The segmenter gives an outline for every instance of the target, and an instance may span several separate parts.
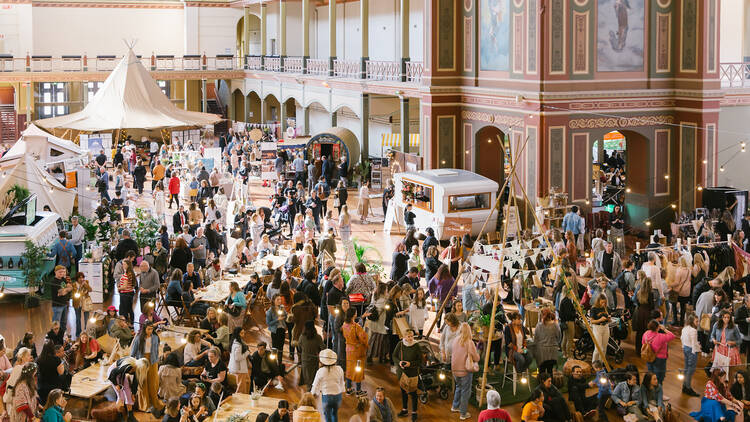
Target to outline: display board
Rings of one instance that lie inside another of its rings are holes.
[[[504,215],[508,220],[507,237],[518,237],[521,230],[520,223],[520,218],[518,208],[517,206],[513,206],[509,212],[508,205],[504,205]]]
[[[261,158],[261,179],[266,180],[276,180],[277,176],[275,171],[274,162],[277,156],[277,151],[278,145],[274,142],[260,142]]]
[[[102,149],[108,157],[113,157],[112,146],[112,133],[101,133],[99,134],[83,134],[79,135],[79,144],[82,149],[90,152],[94,156],[98,155]]]
[[[87,262],[79,261],[78,266],[78,271],[83,272],[92,289],[90,296],[93,303],[98,304],[103,303],[103,268],[101,262]]]

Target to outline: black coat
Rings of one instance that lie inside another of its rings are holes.
[[[147,171],[146,167],[142,165],[139,165],[134,168],[133,173],[133,177],[138,180],[144,180],[146,179]]]
[[[408,254],[401,252],[394,252],[392,259],[392,268],[390,276],[390,279],[396,281],[400,280],[404,276],[408,270],[408,260],[409,258]]]
[[[178,234],[182,232],[182,227],[181,220],[179,215],[180,211],[177,211],[173,216],[173,224],[174,234]],[[189,219],[188,217],[188,213],[185,211],[183,211],[184,220],[185,224],[188,224]]]
[[[136,242],[133,239],[129,238],[120,240],[115,250],[115,257],[118,261],[124,259],[128,251],[134,251],[137,257],[139,254],[139,248]]]

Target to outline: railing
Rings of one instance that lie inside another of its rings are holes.
[[[288,73],[302,73],[303,67],[303,57],[286,57],[284,60],[284,71]]]
[[[419,83],[422,81],[422,77],[424,70],[424,66],[423,62],[414,62],[408,61],[410,62],[406,62],[406,81],[411,82]]]
[[[281,58],[279,57],[274,57],[266,56],[264,61],[265,63],[265,70],[268,71],[279,72],[281,69]]]
[[[750,63],[744,63],[739,62],[735,63],[720,63],[720,79],[722,87],[750,87]]]
[[[396,81],[400,80],[400,62],[382,61],[378,61],[368,60],[366,63],[366,78],[369,80],[379,80]]]
[[[329,71],[328,59],[307,59],[307,73],[313,75],[327,75]]]
[[[359,61],[335,60],[333,62],[334,72],[334,76],[338,77],[355,78],[359,78],[360,70],[360,65]]]
[[[246,56],[246,64],[245,68],[248,70],[262,70],[262,57],[257,55],[252,55],[254,56]]]

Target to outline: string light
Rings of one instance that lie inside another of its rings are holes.
[[[724,172],[725,170],[724,166],[721,166],[719,170],[721,171],[719,172]]]
[[[340,312],[338,308],[337,307],[334,311],[334,312],[337,316]]]
[[[217,312],[218,314],[222,314],[223,312],[223,308],[219,307],[218,309],[217,307]]]
[[[155,305],[153,301],[148,301],[147,304],[148,307],[154,307]]]
[[[4,294],[5,286],[3,283],[3,285],[0,289],[0,298],[4,297]]]
[[[664,177],[664,179],[668,180],[670,176],[667,174],[665,174]]]
[[[678,380],[683,381],[685,377],[683,371],[681,370],[680,369],[677,375]]]
[[[605,385],[606,385],[607,381],[607,380],[603,375],[599,380],[600,384]]]
[[[701,162],[704,164],[707,164],[708,161],[705,159]]]
[[[359,373],[360,372],[362,371],[361,362],[362,361],[358,360],[356,365],[355,368],[355,372]]]
[[[674,209],[678,208],[677,207],[677,205],[675,204],[671,204],[671,208]]]
[[[283,315],[284,311],[280,309],[278,309],[277,312],[278,315],[281,316]]]
[[[704,188],[700,185],[698,185],[697,188],[698,191],[702,191],[703,189]]]
[[[631,188],[626,188],[626,193],[631,193]]]
[[[617,242],[622,242],[622,237],[618,237],[617,240]]]
[[[651,222],[647,220],[646,222],[645,220],[645,225],[648,226],[652,225],[651,224]]]
[[[186,337],[182,337],[180,340],[180,341],[182,344],[186,344],[187,343],[187,339]]]
[[[74,297],[75,299],[79,299],[81,296],[82,295],[78,292],[76,292],[75,294],[74,292]]]
[[[89,319],[89,323],[93,324],[94,323],[96,322],[96,318],[97,317],[93,316]]]
[[[446,379],[446,376],[444,372],[440,372],[438,375],[439,380],[443,381],[444,380]]]
[[[525,384],[524,385],[528,383],[528,381],[527,377],[523,376],[522,376],[520,380],[521,384]]]
[[[384,308],[386,309],[384,310],[390,310],[390,305],[388,304],[386,304]]]
[[[277,358],[276,353],[273,353],[273,352],[269,354],[269,359],[271,360],[275,360]]]

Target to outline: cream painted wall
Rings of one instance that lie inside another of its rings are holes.
[[[210,56],[218,54],[234,54],[236,45],[236,28],[240,18],[244,16],[241,8],[229,8],[199,7],[198,16],[198,26],[197,26],[199,45],[197,54],[205,53]],[[186,28],[189,30],[196,27],[188,27]]]
[[[729,62],[739,62],[743,61],[743,44],[748,30],[746,26],[747,17],[745,8],[749,0],[722,0],[721,4],[720,19],[720,62],[724,63]]]
[[[184,50],[183,39],[183,9],[118,9],[71,7],[33,7],[33,54],[44,55],[80,55],[85,53],[90,56],[101,55],[122,55],[126,48],[123,40],[137,40],[135,48],[136,53],[146,56],[152,53],[182,55]]]
[[[32,4],[3,4],[0,8],[0,54],[10,54],[17,57],[24,56],[32,50],[32,42],[33,38],[31,29],[32,27]]]
[[[718,172],[717,186],[728,186],[745,190],[750,190],[750,178],[748,175],[747,164],[750,152],[741,153],[740,150],[739,142],[747,138],[741,134],[747,133],[746,123],[750,117],[750,106],[736,106],[734,107],[723,107],[719,113],[718,138],[718,151],[727,150],[718,154],[718,166],[724,165],[726,171],[722,172]]]

